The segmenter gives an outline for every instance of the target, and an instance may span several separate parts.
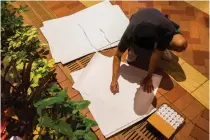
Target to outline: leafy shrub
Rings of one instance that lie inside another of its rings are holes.
[[[41,98],[45,88],[49,87],[49,82],[53,82],[55,74],[53,69],[54,63],[53,59],[49,60],[46,59],[46,55],[49,53],[46,48],[45,45],[40,42],[38,38],[38,31],[34,28],[23,24],[23,18],[19,13],[26,10],[27,6],[21,7],[16,9],[12,7],[10,2],[3,1],[1,4],[1,20],[2,18],[1,27],[1,68],[1,90],[2,112],[1,110],[3,120],[6,121],[6,131],[9,136],[18,136],[22,137],[23,135],[33,133],[33,125],[36,115],[37,117],[36,110],[33,105],[33,102]]]
[[[61,91],[59,87],[56,86],[52,83],[55,81],[54,64],[53,59],[47,60],[46,55],[50,52],[46,49],[46,45],[41,43],[38,38],[38,30],[32,27],[33,26],[24,25],[23,18],[20,13],[27,11],[27,6],[17,8],[13,8],[10,2],[2,1],[1,4],[1,58],[1,94],[2,108],[1,112],[2,122],[1,133],[3,137],[8,139],[12,136],[26,137],[24,139],[57,139],[88,140],[93,140],[97,138],[90,128],[97,125],[96,121],[89,120],[80,114],[79,110],[86,108],[91,103],[88,101],[72,101],[67,96],[66,90]]]
[[[79,112],[81,110],[87,108],[90,103],[90,102],[86,100],[78,101],[74,101],[70,100],[67,96],[67,91],[66,89],[62,90],[58,90],[60,89],[54,85],[49,90],[53,92],[57,92],[57,94],[55,94],[50,97],[45,98],[35,103],[34,105],[37,109],[37,113],[40,115],[39,120],[38,118],[39,123],[35,132],[34,131],[35,136],[34,139],[64,139],[69,140],[67,139],[76,140],[97,140],[97,139],[96,135],[92,132],[90,128],[94,126],[98,126],[96,122],[87,118]]]

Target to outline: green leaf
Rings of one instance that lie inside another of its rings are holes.
[[[53,120],[48,116],[45,114],[45,115],[39,118],[38,120],[41,126],[42,124],[43,126],[51,128],[55,125]]]
[[[56,84],[54,84],[46,90],[49,92],[57,92],[61,91],[61,88]]]
[[[17,12],[19,13],[23,11],[23,12],[27,11],[28,6],[26,5],[24,6],[20,6],[20,8],[18,8]]]
[[[48,44],[42,43],[41,42],[41,46],[45,48],[49,45]]]
[[[42,75],[40,74],[38,74],[34,76],[33,79],[33,84],[31,84],[31,87],[35,87],[39,86],[39,81],[41,77],[42,79]]]
[[[68,136],[71,137],[73,136],[73,131],[70,125],[70,124],[67,123],[63,121],[59,121],[59,123],[52,128],[54,129],[58,132]]]
[[[52,59],[48,61],[48,67],[53,68],[55,63],[54,60],[55,59]]]
[[[87,118],[85,118],[84,117],[83,122],[86,127],[86,131],[89,131],[91,127],[98,126],[97,122],[89,119]]]
[[[39,68],[35,71],[43,73],[47,70],[44,66]]]
[[[40,86],[39,85],[38,83],[34,83],[29,86],[33,88]]]
[[[16,69],[17,67],[17,70],[22,70],[24,65],[23,61],[22,63],[21,61],[18,65],[17,63]]]
[[[75,136],[84,136],[85,135],[85,131],[83,130],[76,130],[74,133]]]
[[[73,115],[74,113],[74,115],[78,112],[80,111],[78,109],[74,109],[72,112]]]
[[[58,123],[55,123],[55,121],[53,121],[50,117],[45,114],[45,115],[39,118],[38,120],[40,124],[41,125],[42,125],[49,128],[54,129],[55,131],[68,136],[71,137],[73,136],[73,131],[70,124],[67,123],[61,120],[58,121]]]
[[[12,59],[12,57],[10,56],[5,56],[5,57],[2,62],[3,62],[4,67],[7,67],[11,61]]]
[[[84,135],[84,139],[87,140],[98,140],[97,136],[91,131],[90,131]]]
[[[60,92],[54,97],[50,97],[37,102],[37,103],[34,104],[35,107],[44,107],[57,103],[61,103],[59,102],[65,101],[63,100],[67,97],[66,92],[66,90],[64,90]]]
[[[72,105],[76,106],[77,111],[78,110],[81,110],[87,108],[89,106],[90,102],[91,101],[86,100],[76,101],[72,101],[68,100],[67,102],[71,104]]]
[[[16,45],[16,47],[20,47],[21,43],[21,41],[18,41]]]
[[[36,110],[40,112],[36,112],[40,115],[41,115],[42,108],[43,109],[50,105],[57,104],[58,104],[64,101],[64,100],[67,96],[67,89],[65,89],[60,92],[54,97],[52,97],[46,98],[35,103],[34,106],[38,109]]]
[[[69,104],[64,103],[63,106],[65,107],[69,107]]]
[[[33,73],[32,71],[30,74],[30,82],[32,80],[35,75],[34,71]]]
[[[27,93],[29,96],[32,92],[32,90],[29,86]]]
[[[79,139],[75,136],[73,136],[71,140],[77,140]]]
[[[33,39],[35,37],[31,35],[30,35],[26,41],[27,42]]]

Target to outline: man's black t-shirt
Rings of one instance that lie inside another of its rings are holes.
[[[133,43],[138,46],[144,48],[148,50],[153,50],[155,42],[157,43],[157,49],[161,51],[164,51],[169,45],[174,35],[175,34],[176,34],[175,30],[176,30],[174,23],[164,16],[161,12],[156,9],[152,8],[147,8],[141,10],[137,12],[131,17],[130,22],[122,37],[118,46],[119,50],[122,52],[126,51],[128,48]]]

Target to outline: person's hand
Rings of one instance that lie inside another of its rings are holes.
[[[147,77],[149,76],[145,77],[141,84],[142,87],[144,92],[151,93],[154,89],[152,79],[152,77]]]
[[[111,92],[115,95],[118,91],[119,93],[119,86],[117,81],[112,81],[110,87]]]

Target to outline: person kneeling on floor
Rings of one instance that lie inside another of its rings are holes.
[[[152,52],[149,65],[148,73],[141,84],[145,92],[151,93],[154,89],[152,81],[152,75],[155,70],[159,60],[162,58],[166,60],[171,60],[172,56],[169,50],[174,50],[172,51],[180,52],[184,51],[187,47],[187,42],[186,40],[179,31],[179,25],[172,21],[168,19],[169,18],[156,9],[152,8],[145,8],[137,12],[130,18],[130,22],[121,39],[114,56],[113,65],[113,71],[111,84],[110,89],[115,95],[119,90],[119,86],[117,81],[120,65],[122,55],[128,48],[127,62],[131,62],[135,61],[137,57],[137,53],[135,51],[135,47],[139,47],[147,50]]]

